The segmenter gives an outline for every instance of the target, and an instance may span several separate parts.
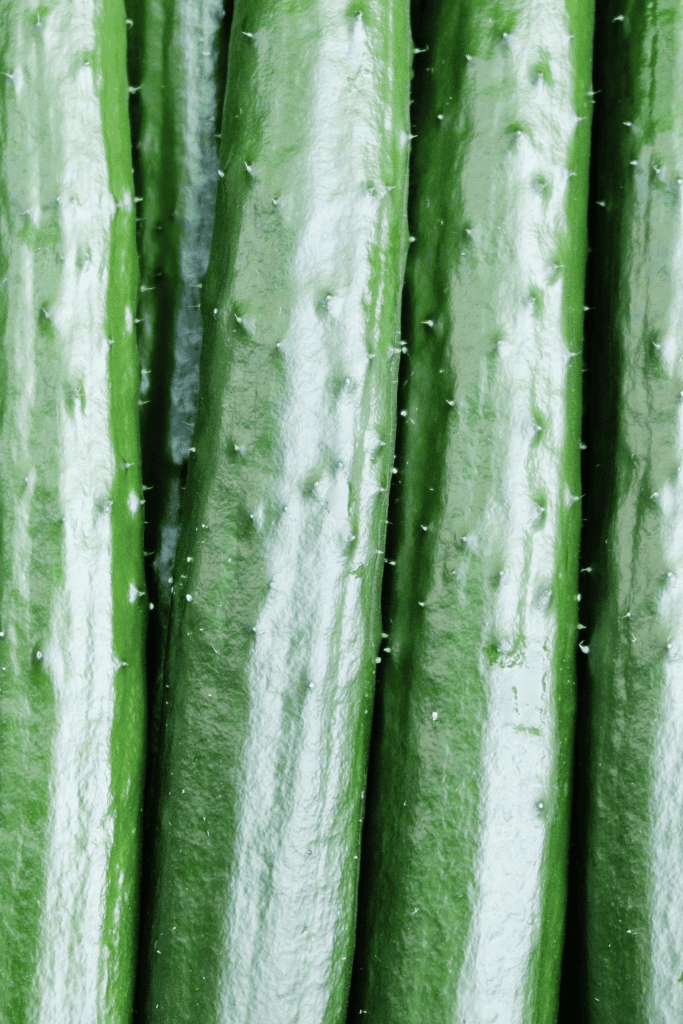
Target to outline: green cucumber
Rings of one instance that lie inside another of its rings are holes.
[[[443,1],[426,7],[413,33],[424,52],[416,70],[410,224],[415,235],[406,275],[409,333],[400,401],[396,494],[392,499],[383,660],[379,671],[362,861],[357,947],[348,1019],[397,1024],[491,1024],[550,1024],[556,1020],[565,913],[576,658],[580,480],[581,360],[587,223],[592,15],[591,0],[524,0],[476,3]]]
[[[386,516],[395,432],[400,293],[408,242],[406,213],[411,51],[408,4],[405,0],[310,0],[300,5],[244,0],[236,5],[231,33],[215,227],[203,299],[205,320],[198,415],[177,559],[165,682],[164,771],[155,854],[152,940],[145,969],[146,1020],[285,1024],[341,1021],[345,1013],[353,950],[363,795],[378,643]]]
[[[146,617],[142,556],[141,463],[137,409],[139,370],[133,325],[137,278],[123,3],[56,0],[41,5],[23,0],[1,0],[0,161],[0,1020],[13,1024],[130,1024],[136,956],[141,794],[146,721],[143,664]]]
[[[681,820],[683,813],[683,706],[681,702],[681,660],[683,656],[682,435],[683,341],[681,330],[683,263],[681,196],[683,169],[683,9],[671,0],[646,5],[629,1],[600,6],[597,30],[600,47],[596,133],[595,227],[593,249],[595,307],[590,382],[588,521],[586,533],[584,621],[588,628],[587,751],[580,784],[586,799],[581,825],[585,836],[583,900],[585,974],[576,987],[586,995],[580,1018],[591,1024],[672,1024],[683,1019],[683,899],[680,886],[683,863]]]

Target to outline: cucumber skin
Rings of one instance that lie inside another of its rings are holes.
[[[583,897],[585,933],[582,1019],[593,1024],[666,1024],[683,1019],[683,900],[680,886],[683,858],[680,823],[683,812],[683,712],[680,695],[683,624],[680,477],[683,448],[680,395],[683,388],[681,325],[681,178],[683,174],[683,74],[683,11],[671,1],[651,6],[628,3],[602,5],[596,29],[601,46],[596,113],[596,199],[606,205],[596,209],[594,264],[596,302],[588,443],[590,500],[585,560],[586,619],[590,632],[587,760],[582,766],[581,789],[585,797],[582,831],[586,835]]]
[[[0,677],[0,1020],[13,1024],[130,1023],[136,957],[141,798],[145,731],[142,512],[130,509],[141,490],[137,400],[139,373],[133,326],[137,278],[123,6],[115,0],[99,9],[83,2],[35,6],[3,0],[0,4],[3,70],[0,121],[2,168],[0,179],[0,324]]]
[[[362,861],[357,945],[348,1018],[394,1024],[550,1023],[556,1020],[564,927],[574,711],[580,502],[579,469],[583,295],[586,252],[592,5],[539,2],[439,4],[424,9],[415,40],[424,53],[416,70],[410,223],[415,236],[405,276],[410,333],[399,395],[398,474],[389,519],[397,524],[388,541],[386,651],[379,671]]]
[[[411,51],[407,4],[364,3],[350,13],[339,0],[282,6],[259,1],[237,4],[231,32],[216,220],[207,284],[196,446],[188,477],[188,500],[179,543],[166,675],[168,702],[162,762],[166,771],[159,816],[153,944],[148,952],[147,1020],[200,1019],[204,1022],[340,1022],[345,1014],[353,949],[361,820],[380,617],[379,600],[395,422],[400,290],[407,247],[408,104]]]

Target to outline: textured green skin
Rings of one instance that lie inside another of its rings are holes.
[[[586,575],[585,621],[590,629],[588,712],[590,720],[588,759],[584,779],[588,792],[587,811],[581,823],[586,835],[585,914],[587,975],[578,986],[587,996],[579,1018],[593,1024],[671,1024],[683,1020],[683,838],[683,705],[681,699],[681,667],[683,656],[683,518],[681,465],[683,457],[683,388],[681,179],[683,175],[683,10],[670,0],[653,4],[605,3],[596,28],[601,55],[596,131],[597,153],[596,200],[606,205],[595,210],[595,344],[591,370],[589,511],[584,564],[593,571]]]
[[[553,0],[475,4],[444,2],[427,9],[415,40],[428,49],[416,70],[410,219],[415,238],[407,268],[408,350],[399,398],[401,413],[395,497],[392,501],[385,654],[379,673],[362,863],[357,949],[348,1019],[389,1024],[550,1024],[556,1020],[564,921],[577,632],[581,362],[589,144],[592,5]]]
[[[231,33],[216,220],[207,282],[199,409],[178,558],[167,667],[168,716],[162,761],[166,771],[161,798],[146,1018],[152,1023],[191,1020],[247,1024],[339,1023],[345,1015],[353,949],[363,796],[378,644],[386,514],[395,433],[399,306],[407,243],[408,104],[411,51],[407,3],[372,0],[350,10],[344,0],[306,0],[293,5],[254,0],[237,4]]]
[[[38,7],[30,3],[2,0],[0,7],[1,70],[0,119],[0,727],[0,1020],[9,1024],[130,1024],[136,950],[141,798],[145,724],[143,657],[146,610],[143,595],[141,477],[137,403],[139,372],[133,324],[137,279],[123,5],[114,0],[97,9],[84,0],[60,0]]]

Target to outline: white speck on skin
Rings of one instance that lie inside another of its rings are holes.
[[[42,660],[43,656],[42,652],[40,651],[39,650],[36,654],[36,660]]]
[[[438,712],[434,711],[433,713],[432,711],[432,720],[433,722],[437,721],[438,717]]]
[[[192,595],[188,593],[187,595],[186,593],[186,601],[188,602],[192,602],[193,600],[193,599]]]
[[[128,497],[127,504],[129,510],[131,515],[135,515],[138,511],[142,503],[143,503],[139,496],[134,492],[136,491],[131,490]]]

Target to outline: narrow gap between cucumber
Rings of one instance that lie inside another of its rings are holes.
[[[606,395],[604,388],[594,388],[595,381],[600,379],[600,366],[603,362],[599,347],[603,341],[599,327],[600,319],[595,312],[606,296],[599,280],[599,267],[602,256],[602,240],[599,229],[605,212],[598,206],[600,183],[596,155],[604,125],[602,98],[602,69],[600,59],[600,44],[603,7],[598,0],[593,45],[593,68],[594,112],[592,124],[588,216],[588,255],[586,268],[584,334],[582,414],[581,491],[583,495],[581,536],[579,556],[579,591],[582,599],[579,605],[579,621],[585,627],[578,638],[587,645],[594,625],[588,585],[590,577],[580,571],[590,566],[596,551],[596,493],[593,485],[595,424],[593,401]],[[587,1019],[586,997],[585,892],[587,785],[586,771],[589,733],[589,682],[588,659],[577,646],[577,695],[572,783],[572,802],[568,867],[568,892],[566,926],[561,976],[558,1024],[572,1024]]]
[[[137,969],[133,1010],[133,1021],[146,1020],[147,952],[151,943],[150,927],[146,910],[154,888],[155,868],[154,856],[160,767],[157,746],[162,734],[152,735],[158,724],[162,693],[156,693],[155,686],[165,658],[162,629],[158,618],[159,594],[153,563],[161,542],[161,521],[168,498],[169,476],[175,470],[167,445],[166,425],[170,412],[170,390],[173,373],[173,338],[175,329],[177,270],[166,258],[154,269],[154,284],[157,294],[155,329],[158,335],[146,370],[151,376],[150,402],[140,409],[143,475],[146,491],[145,565],[147,591],[151,607],[146,643],[146,662],[148,697],[148,724],[146,778],[144,798]],[[135,87],[144,75],[145,0],[127,0],[128,17],[135,22],[129,29],[129,40],[134,40],[129,52],[128,70],[130,84]],[[233,0],[224,0],[222,30],[224,36],[215,66],[216,96],[216,148],[220,149],[220,129],[227,71],[227,54],[233,14]],[[140,144],[144,95],[136,92],[130,98],[134,175],[136,195],[144,197]],[[172,207],[167,203],[157,230],[163,232],[172,248],[170,259],[178,259],[176,226]],[[167,122],[163,137],[169,141],[157,155],[157,160],[175,176],[173,125]],[[188,0],[167,0],[164,53],[169,55],[175,8]],[[188,464],[186,459],[178,470],[181,499],[186,483]],[[143,220],[137,223],[138,252],[141,257]],[[138,218],[144,218],[143,204],[136,206]],[[174,114],[167,106],[163,118],[168,121]]]
[[[401,471],[391,476],[385,549],[385,570],[383,575],[381,597],[382,632],[391,635],[390,604],[392,561],[395,562],[398,542],[401,499]],[[398,377],[395,453],[394,465],[398,468],[402,467],[407,421],[397,413],[404,405],[404,398],[410,372],[410,347],[400,357]],[[368,764],[365,807],[366,822],[373,803],[372,779],[376,776],[376,740],[381,724],[381,666],[378,666],[375,691]],[[412,42],[417,51],[424,47],[423,0],[410,0]],[[405,273],[401,299],[401,339],[408,339],[411,333],[413,318],[410,291],[405,287]],[[347,1024],[358,1019],[352,1015],[355,985],[364,960],[364,950],[356,943],[351,979]],[[359,912],[369,894],[371,883],[363,871],[368,835],[364,826],[361,847],[361,863],[359,880],[358,907]],[[416,184],[411,154],[408,193],[408,219],[415,203]],[[411,132],[416,133],[416,124],[419,119],[413,104],[415,90],[411,85],[411,106],[410,110]],[[413,66],[416,77],[423,68]],[[409,248],[407,259],[410,263],[411,255]]]

